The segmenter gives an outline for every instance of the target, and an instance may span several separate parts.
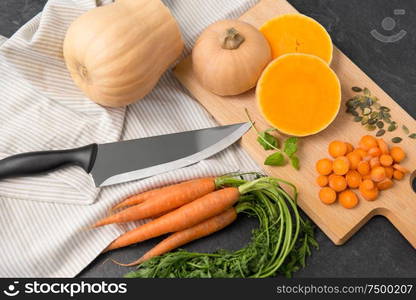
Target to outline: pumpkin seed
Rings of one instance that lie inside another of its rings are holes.
[[[349,99],[346,104],[348,106],[346,107],[356,108],[360,102],[360,100],[359,99],[351,98],[353,99]]]
[[[382,121],[378,121],[376,124],[377,127],[381,129],[382,128],[384,127],[384,123]]]
[[[363,118],[364,117],[359,116],[355,116],[354,121],[355,122],[361,122]]]
[[[361,123],[362,125],[366,125],[368,122],[369,118],[366,116],[365,115],[362,119]]]
[[[377,128],[376,127],[375,125],[367,124],[366,127],[367,130],[369,131],[373,131]]]
[[[366,98],[366,102],[368,106],[372,106],[374,102],[373,101],[371,98]]]
[[[395,123],[391,123],[387,130],[390,132],[391,132],[397,129],[397,125]]]
[[[375,125],[377,123],[377,119],[369,119],[368,124],[373,125]]]
[[[392,123],[391,119],[389,118],[391,117],[389,113],[382,111],[380,113],[382,117],[383,120],[388,123]]]
[[[352,90],[355,92],[361,92],[362,90],[362,88],[354,86],[353,88],[352,86]]]
[[[353,107],[354,99],[349,99],[348,101],[347,99],[346,105],[349,107]]]
[[[383,129],[381,129],[377,131],[376,136],[379,137],[385,134],[386,131]]]
[[[380,119],[380,116],[378,112],[373,111],[370,116],[371,118],[376,119]]]
[[[391,110],[389,108],[385,106],[381,106],[380,109],[383,111],[388,112]]]
[[[371,94],[370,90],[369,89],[365,87],[363,90],[363,94],[366,96],[370,96]]]
[[[391,141],[394,143],[400,143],[402,140],[402,138],[398,137],[394,137],[394,139],[393,137]]]
[[[363,115],[368,115],[372,112],[371,108],[367,107],[363,109]]]
[[[359,107],[363,110],[368,107],[367,103],[368,102],[364,101],[359,103]]]
[[[408,135],[409,133],[409,129],[404,125],[402,125],[402,129],[405,134]]]
[[[409,135],[409,138],[414,139],[416,139],[416,133],[413,133]]]

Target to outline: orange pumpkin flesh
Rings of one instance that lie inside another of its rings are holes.
[[[339,110],[341,101],[341,89],[339,81],[336,75],[322,59],[312,55],[296,53],[298,54],[286,54],[276,59],[267,66],[257,84],[256,93],[257,102],[261,113],[268,123],[283,133],[295,136],[305,136],[314,134],[319,132],[326,128],[335,118]]]
[[[325,28],[315,20],[302,14],[285,14],[272,19],[264,24],[260,29],[270,44],[273,58],[276,58],[284,54],[291,53],[303,53],[315,55],[321,58],[328,63],[330,63],[332,58],[333,47],[331,39]]]

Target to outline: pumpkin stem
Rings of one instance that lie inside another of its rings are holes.
[[[88,71],[86,67],[82,65],[81,64],[78,68],[78,70],[80,77],[84,79],[84,80],[88,79]]]
[[[221,38],[221,45],[223,49],[232,50],[239,48],[239,47],[245,40],[244,36],[239,33],[235,28],[231,27],[225,31],[225,33]]]

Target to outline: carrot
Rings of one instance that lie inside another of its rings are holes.
[[[162,198],[167,200],[171,198],[180,197],[187,197],[195,199],[215,190],[215,178],[202,178],[200,179],[196,179],[179,183],[179,184],[172,185],[161,188],[148,191],[132,196],[119,203],[111,209],[114,210],[130,206],[139,204],[151,199],[158,199]]]
[[[155,219],[160,217],[175,210],[176,209],[172,209],[172,210],[167,211],[156,215],[151,217],[153,219]]]
[[[165,234],[171,232],[175,232],[180,231],[195,225],[224,211],[238,201],[240,194],[239,190],[233,187],[229,187],[215,191],[184,205],[177,209],[169,213],[147,223],[123,234],[112,242],[104,251],[107,251],[123,247]]]
[[[121,223],[149,218],[158,216],[192,201],[216,189],[214,179],[210,178],[206,178],[193,181],[186,182],[186,184],[179,184],[156,190],[155,191],[150,198],[141,203],[127,208],[117,213],[102,219],[95,223],[92,227],[94,228],[115,223]]]
[[[113,260],[117,264],[123,266],[132,266],[137,265],[156,256],[158,256],[168,252],[181,246],[195,240],[206,236],[216,232],[224,228],[236,220],[237,216],[236,208],[232,207],[219,214],[198,224],[181,231],[176,232],[163,240],[137,260],[131,263],[125,264],[119,263]]]

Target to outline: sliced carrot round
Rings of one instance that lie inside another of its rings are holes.
[[[331,204],[335,202],[337,197],[336,192],[332,189],[328,187],[323,187],[319,192],[319,197],[322,202],[326,204]]]
[[[392,179],[394,171],[394,170],[390,165],[389,167],[385,167],[386,177],[390,179]]]
[[[406,155],[402,148],[398,146],[391,147],[390,154],[396,163],[400,163],[405,157]]]
[[[371,179],[376,182],[379,182],[385,179],[386,179],[386,170],[382,167],[376,167],[371,170]]]
[[[353,152],[354,148],[352,144],[347,142],[345,142],[345,143],[347,147],[347,149],[346,154]]]
[[[350,162],[350,169],[354,170],[357,169],[359,162],[360,164],[361,158],[360,154],[354,151],[352,152],[347,154],[347,157]]]
[[[370,173],[370,167],[369,163],[365,161],[361,161],[358,165],[357,168],[358,172],[362,175],[366,175]]]
[[[346,181],[348,186],[351,188],[358,188],[360,184],[362,179],[360,174],[358,171],[354,170],[349,170],[351,171],[348,171],[345,177],[346,177]]]
[[[347,152],[347,145],[345,142],[339,141],[332,141],[328,146],[328,151],[331,156],[335,158],[342,156],[344,156]]]
[[[346,189],[347,185],[346,178],[345,180],[344,176],[336,175],[331,175],[329,179],[329,187],[333,189],[334,191],[339,192],[340,192]]]
[[[373,181],[369,179],[366,179],[362,181],[360,185],[360,188],[367,190],[370,190],[374,188],[375,186],[374,182]]]
[[[361,148],[367,151],[372,148],[378,146],[377,141],[373,136],[369,135],[365,135],[360,139],[359,144],[360,148]]]
[[[385,190],[391,188],[393,185],[394,184],[392,180],[388,178],[384,179],[384,180],[377,183],[377,188],[380,190]]]
[[[387,154],[382,154],[379,159],[380,159],[380,161],[381,165],[387,167],[392,165],[393,164],[393,160],[392,156],[391,156]]]
[[[342,192],[338,195],[339,202],[343,207],[350,209],[355,207],[358,203],[358,198],[356,194],[351,190],[346,190]]]
[[[348,159],[344,156],[340,156],[335,159],[333,163],[333,170],[335,174],[340,175],[344,175],[348,172],[350,167],[350,163]]]
[[[380,149],[383,155],[384,154],[388,154],[389,152],[388,144],[382,139],[380,138],[381,139],[377,139],[378,146]]]
[[[376,166],[378,167],[374,167],[371,171],[371,176],[372,180],[376,182],[380,182],[384,180],[386,177],[386,173],[384,168],[380,166]]]
[[[398,170],[394,170],[393,174],[393,178],[397,180],[402,180],[404,177],[404,173]]]
[[[316,169],[319,174],[324,175],[328,175],[332,172],[333,164],[332,160],[325,158],[317,161],[316,165]]]
[[[359,190],[363,198],[368,201],[373,201],[378,197],[379,193],[379,192],[376,186],[372,189],[363,189],[361,184]]]
[[[317,184],[321,187],[324,187],[328,185],[328,177],[324,175],[319,175],[316,180]]]

